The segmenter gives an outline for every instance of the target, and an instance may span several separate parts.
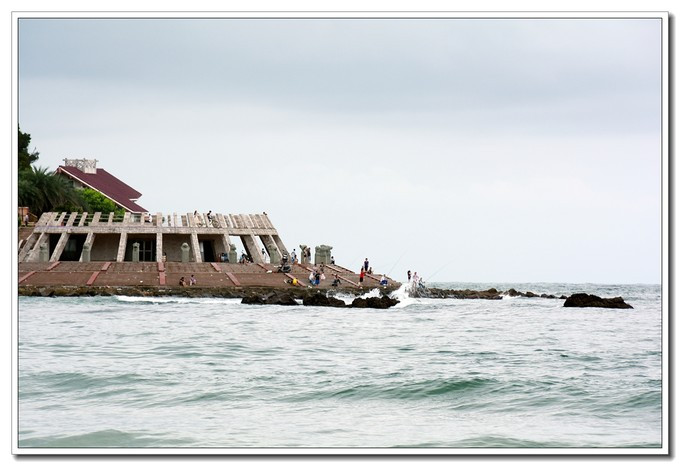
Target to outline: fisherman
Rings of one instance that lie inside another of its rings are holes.
[[[388,281],[384,274],[381,276],[380,285],[385,286],[388,284]]]

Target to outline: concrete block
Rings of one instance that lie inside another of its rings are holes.
[[[81,256],[82,260],[82,262],[90,262],[90,256],[91,248],[89,244],[84,244],[83,247]]]
[[[230,244],[230,249],[228,253],[229,264],[230,263],[238,263],[238,258],[236,245],[232,244]]]
[[[47,243],[44,243],[39,246],[39,261],[42,262],[48,262],[49,260],[49,247]]]
[[[331,261],[331,253],[332,247],[327,245],[321,245],[315,247],[315,253],[314,264],[317,265],[324,264],[328,265]]]

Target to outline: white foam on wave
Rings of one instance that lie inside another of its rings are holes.
[[[177,303],[190,303],[213,302],[217,299],[225,299],[223,298],[202,298],[180,297],[176,297],[170,296],[166,297],[124,296],[114,296],[118,301],[134,303],[152,303],[156,304]]]
[[[364,298],[364,299],[373,297],[380,298],[381,294],[380,289],[374,288],[368,292],[360,295],[355,295],[343,293],[334,294],[333,297],[343,300],[348,305],[352,303],[354,299],[359,298]]]
[[[394,299],[398,299],[399,303],[394,308],[401,308],[406,307],[413,304],[417,304],[419,302],[417,298],[413,298],[409,295],[408,290],[411,286],[410,283],[405,283],[400,286],[400,288],[391,293],[390,297]]]

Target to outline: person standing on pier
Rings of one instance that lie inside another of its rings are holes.
[[[367,271],[369,270],[369,262],[368,258],[365,258],[364,265],[364,270]]]

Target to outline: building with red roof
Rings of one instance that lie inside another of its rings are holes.
[[[149,212],[135,202],[141,197],[141,193],[137,191],[114,176],[105,170],[96,167],[97,159],[64,159],[64,165],[60,165],[55,172],[66,177],[73,181],[76,188],[90,188],[100,193],[127,211],[133,213],[144,213]]]

